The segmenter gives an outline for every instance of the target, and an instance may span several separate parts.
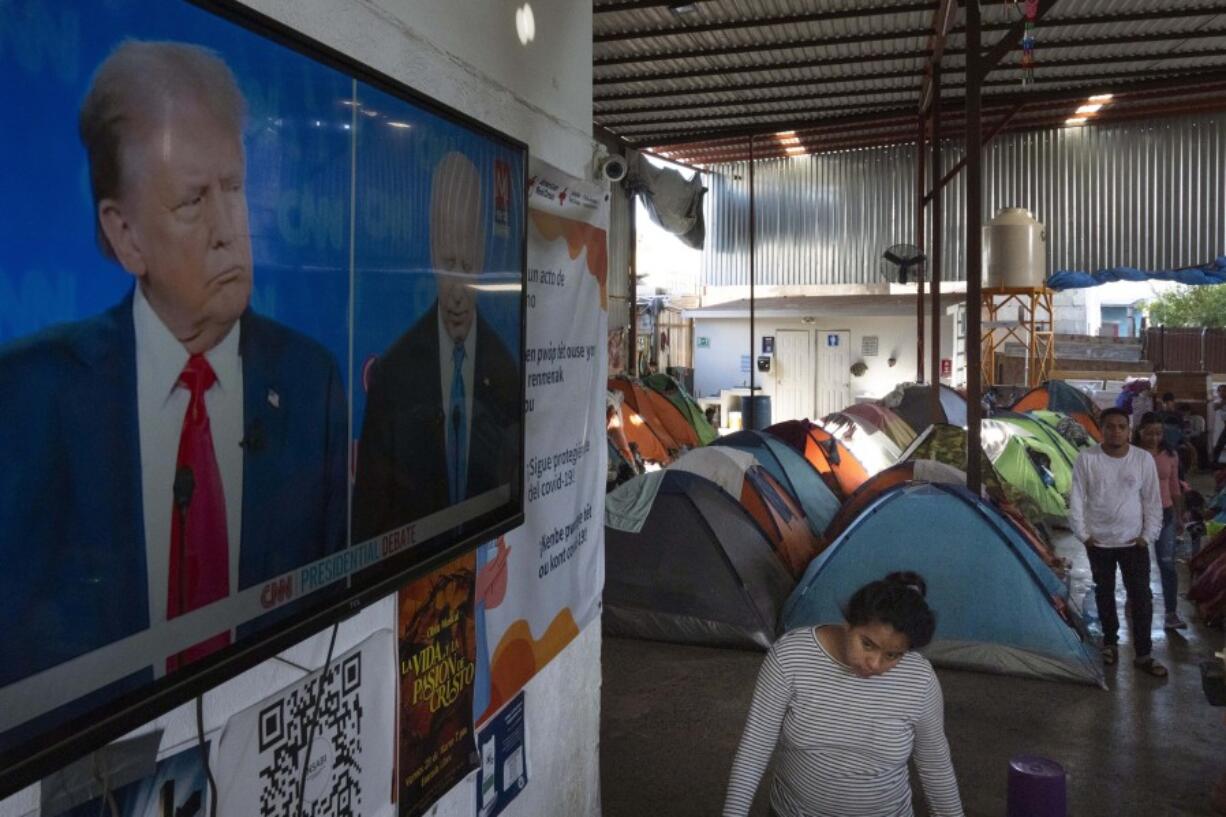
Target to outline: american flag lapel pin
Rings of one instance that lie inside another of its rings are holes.
[[[274,408],[279,408],[280,404],[280,394],[275,390],[269,387],[267,394],[267,402]]]

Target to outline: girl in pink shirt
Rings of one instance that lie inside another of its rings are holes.
[[[1149,452],[1155,460],[1163,509],[1163,527],[1154,545],[1160,576],[1165,608],[1165,629],[1183,629],[1187,626],[1177,612],[1178,588],[1178,578],[1175,565],[1175,538],[1182,516],[1183,491],[1178,475],[1179,463],[1177,454],[1163,443],[1163,425],[1157,414],[1148,411],[1140,419],[1134,437],[1134,443]]]

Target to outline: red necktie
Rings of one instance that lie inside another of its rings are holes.
[[[184,418],[177,455],[172,517],[167,619],[171,619],[226,597],[229,593],[229,559],[225,505],[221,478],[215,455],[205,397],[207,390],[216,383],[216,375],[203,355],[195,354],[189,358],[177,384],[190,391],[190,400]],[[167,658],[167,672],[171,672],[231,643],[227,631]]]

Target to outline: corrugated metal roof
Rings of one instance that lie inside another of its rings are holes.
[[[680,160],[699,161],[700,149],[666,149],[677,142],[710,142],[747,153],[748,134],[829,126],[840,133],[839,143],[878,139],[882,131],[873,119],[916,114],[938,6],[936,0],[756,0],[699,0],[687,4],[626,0],[596,0],[593,15],[594,122],[635,145],[658,148]],[[1122,102],[1134,85],[1151,92],[1156,80],[1174,94],[1183,86],[1205,86],[1226,81],[1226,0],[1043,0],[1047,12],[1037,25],[1034,79],[1023,87],[1019,51],[1015,48],[985,80],[982,90],[987,115],[993,106],[1026,106],[1008,130],[1058,114],[1030,114],[1029,104],[1076,106],[1079,91],[1111,90]],[[957,102],[965,90],[963,12],[959,9],[942,58],[942,99]],[[988,0],[982,3],[983,43],[989,48],[1021,17],[1020,4]],[[742,148],[727,143],[728,136],[740,137]],[[688,4],[688,14],[670,9]]]

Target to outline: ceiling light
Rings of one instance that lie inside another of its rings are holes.
[[[1086,117],[1073,117],[1066,120],[1065,123],[1066,126],[1080,126],[1084,125],[1087,121]]]
[[[406,129],[411,128],[411,125],[407,123],[396,121],[388,121],[388,125],[394,128]]]
[[[1113,94],[1106,94],[1094,95],[1089,97],[1089,102],[1102,103],[1110,102],[1113,98]]]
[[[778,140],[781,144],[788,145],[796,145],[801,143],[799,137],[791,136],[792,137],[782,138]]]
[[[798,146],[789,146],[784,149],[788,154],[793,156],[805,154],[808,152],[805,147],[797,145]]]
[[[688,3],[673,3],[668,6],[669,10],[675,14],[680,15],[686,15],[691,14],[697,11],[697,7],[696,3],[690,2]]]
[[[1086,104],[1077,108],[1075,112],[1077,115],[1092,114],[1096,113],[1103,107],[1101,103],[1094,103],[1092,104]]]
[[[796,132],[793,130],[786,131],[778,132],[774,135],[778,138],[782,139],[795,136]]]

